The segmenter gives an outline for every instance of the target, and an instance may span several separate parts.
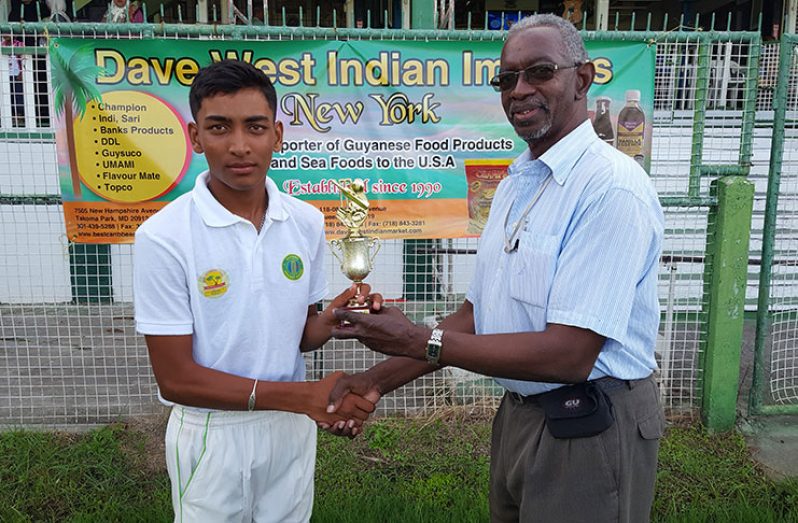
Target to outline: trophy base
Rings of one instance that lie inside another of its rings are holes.
[[[369,305],[365,304],[360,304],[355,300],[351,300],[346,306],[341,309],[345,310],[350,311],[362,314],[370,314],[370,309]],[[339,323],[342,325],[349,325],[350,323],[344,320]]]

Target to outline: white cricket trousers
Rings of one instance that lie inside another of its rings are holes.
[[[166,458],[176,522],[183,523],[247,522],[308,522],[312,512],[317,429],[315,423],[305,415],[279,411],[238,412],[234,411],[201,411],[176,405],[171,412],[166,431]]]

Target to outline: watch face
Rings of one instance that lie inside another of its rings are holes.
[[[428,362],[436,364],[438,360],[440,355],[440,351],[441,347],[437,344],[429,343],[427,346],[427,354],[426,354]]]
[[[438,329],[433,329],[431,336],[427,344],[426,353],[426,358],[429,363],[437,365],[441,352],[443,331]]]

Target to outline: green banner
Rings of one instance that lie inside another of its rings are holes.
[[[199,67],[227,57],[251,62],[274,81],[278,95],[278,115],[285,127],[283,152],[274,156],[269,175],[284,192],[311,202],[328,215],[328,232],[332,238],[343,233],[333,215],[340,198],[330,179],[363,178],[372,207],[365,231],[386,238],[447,238],[477,236],[481,232],[495,187],[506,172],[507,165],[526,148],[506,120],[498,94],[487,83],[498,70],[502,42],[326,41],[233,41],[140,40],[97,40],[53,38],[50,51],[57,120],[57,149],[68,236],[73,241],[91,243],[129,243],[138,224],[162,206],[193,187],[195,177],[207,167],[203,157],[192,152],[185,127],[192,119],[188,105],[188,90]],[[640,42],[590,42],[586,46],[598,72],[589,94],[590,115],[600,136],[647,166],[650,160],[653,107],[654,47]]]

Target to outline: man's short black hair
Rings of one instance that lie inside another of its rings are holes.
[[[244,89],[255,88],[262,92],[274,114],[276,115],[277,101],[276,91],[270,79],[260,70],[249,63],[243,61],[226,59],[212,64],[199,70],[193,81],[189,95],[190,110],[195,120],[203,99],[220,94],[231,94]]]

